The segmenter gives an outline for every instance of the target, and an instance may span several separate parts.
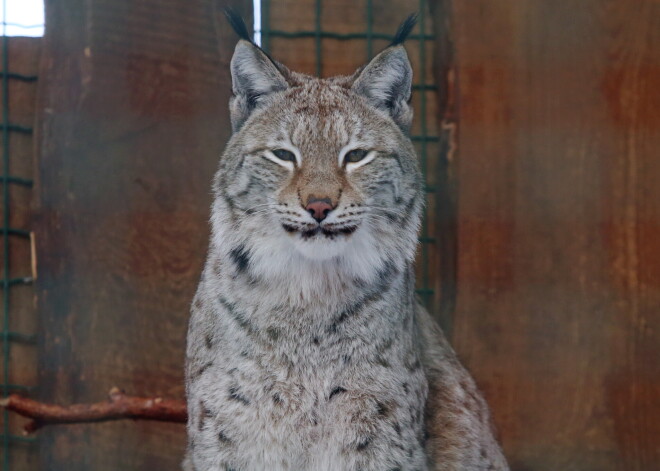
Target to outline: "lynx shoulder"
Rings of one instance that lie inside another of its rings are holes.
[[[188,334],[186,381],[189,415],[186,469],[200,471],[268,471],[503,470],[508,468],[491,431],[487,406],[439,330],[415,298],[413,264],[424,197],[422,178],[408,132],[413,118],[410,104],[412,72],[403,42],[415,23],[412,17],[401,26],[394,43],[351,76],[320,79],[290,71],[250,41],[240,18],[230,14],[230,20],[241,37],[231,62],[233,92],[230,107],[233,134],[221,158],[215,179],[209,254],[193,304]]]

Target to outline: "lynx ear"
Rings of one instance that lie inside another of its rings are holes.
[[[250,38],[248,29],[240,15],[230,8],[226,8],[224,12],[226,19],[240,38],[230,64],[233,96],[230,100],[230,112],[233,131],[237,132],[254,110],[265,103],[273,93],[284,90],[289,86],[283,74],[289,74],[287,69],[273,60],[258,46]]]
[[[409,105],[412,83],[412,69],[406,51],[402,45],[392,45],[376,56],[359,74],[352,86],[353,90],[367,98],[368,102],[378,109],[382,109],[387,111],[400,128],[407,132],[412,122],[412,109]]]
[[[402,45],[415,26],[417,19],[417,14],[412,14],[401,23],[390,46],[378,55],[358,73],[352,87],[354,91],[366,97],[369,102],[377,108],[388,111],[394,120],[403,131],[408,132],[412,122],[412,109],[409,104],[412,85],[412,68],[405,50]]]
[[[238,43],[231,61],[232,90],[234,95],[230,101],[230,110],[233,132],[237,131],[254,110],[268,101],[270,95],[288,88],[288,84],[281,70],[284,66],[277,65],[257,46],[249,41],[242,39]]]

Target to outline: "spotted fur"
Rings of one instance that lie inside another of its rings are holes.
[[[247,39],[239,40],[232,62],[233,94],[230,107],[234,133],[225,150],[213,185],[212,233],[207,261],[192,308],[187,345],[186,378],[189,413],[187,471],[344,471],[503,470],[508,468],[491,432],[486,405],[440,332],[415,298],[413,263],[424,195],[422,179],[408,131],[413,113],[409,105],[412,71],[402,42],[412,25],[407,22],[399,40],[350,77],[319,79],[292,72],[271,59]],[[325,218],[318,221],[308,207],[315,201],[323,203]],[[349,151],[361,149],[356,162],[346,162]]]

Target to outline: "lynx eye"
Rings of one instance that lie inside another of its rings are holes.
[[[296,158],[294,154],[291,152],[287,150],[283,149],[277,149],[272,151],[273,154],[279,159],[283,161],[285,161],[296,162]]]
[[[362,149],[355,149],[346,153],[344,157],[344,163],[355,163],[360,161],[364,159],[367,155],[369,151]]]

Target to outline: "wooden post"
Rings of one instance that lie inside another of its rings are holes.
[[[116,383],[137,396],[184,397],[183,369],[188,310],[207,250],[211,181],[222,148],[230,133],[227,106],[230,91],[229,62],[237,37],[223,21],[218,22],[219,41],[215,34],[211,0],[74,0],[67,2],[48,2],[38,109],[39,173],[38,177],[37,242],[39,265],[37,300],[41,316],[39,400],[62,404],[94,402]],[[177,424],[121,421],[116,423],[64,426],[40,431],[41,470],[115,470],[178,469],[185,445],[185,428]],[[230,4],[251,23],[251,1],[216,1],[220,8]]]

